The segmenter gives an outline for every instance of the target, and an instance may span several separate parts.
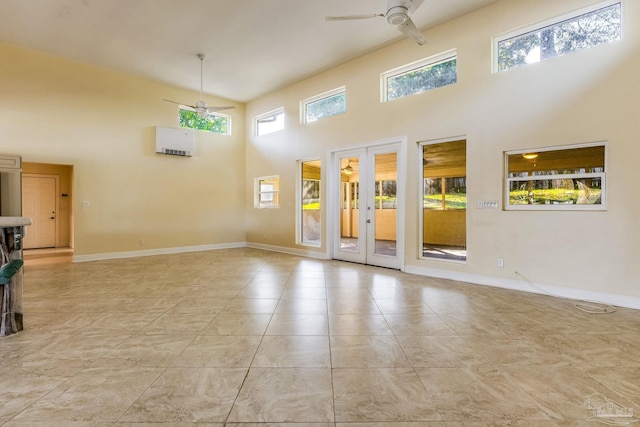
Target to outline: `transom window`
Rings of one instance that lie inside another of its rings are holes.
[[[260,115],[255,118],[255,131],[257,136],[260,136],[275,132],[284,129],[284,108],[280,108]]]
[[[381,75],[381,82],[382,90],[381,101],[385,102],[435,89],[441,87],[453,84],[457,82],[457,55],[455,50],[451,50],[392,70],[387,71]]]
[[[504,71],[563,55],[621,39],[622,34],[621,21],[621,2],[607,2],[560,17],[532,27],[527,28],[498,37],[494,39],[496,56],[494,60],[494,71]]]
[[[573,146],[556,147],[525,151],[521,150],[505,152],[506,186],[505,184],[505,209],[548,210],[602,210],[606,209],[605,186],[605,143],[596,143]]]
[[[179,125],[180,127],[206,131],[226,135],[231,135],[231,116],[217,113],[211,113],[207,114],[203,117],[199,117],[198,113],[192,108],[185,106],[179,106]]]
[[[344,86],[339,88],[320,94],[302,101],[301,104],[301,119],[302,123],[308,123],[340,114],[346,112],[346,90]]]

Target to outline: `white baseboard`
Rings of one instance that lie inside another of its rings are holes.
[[[327,253],[302,249],[283,247],[252,242],[249,242],[245,245],[250,248],[259,249],[275,252],[293,255],[308,257],[308,258],[323,259],[325,260],[329,258]]]
[[[103,260],[119,259],[170,254],[216,250],[248,247],[246,242],[232,242],[234,243],[215,244],[177,247],[143,250],[119,252],[103,253],[83,255],[75,255],[73,258],[73,262],[83,262]]]
[[[527,280],[511,279],[457,272],[448,270],[438,269],[406,265],[405,272],[412,274],[453,280],[475,284],[533,293],[541,294],[578,301],[596,302],[621,307],[636,309],[640,309],[640,298],[637,297],[571,288],[532,282],[530,284]]]
[[[587,301],[640,310],[640,297],[629,296],[538,283],[517,279],[511,279],[458,272],[449,270],[431,268],[409,265],[404,265],[404,272],[422,276],[441,278],[482,285],[533,293],[542,294],[579,301]],[[247,247],[257,249],[324,260],[330,259],[328,253],[322,252],[277,246],[251,242],[236,242],[230,243],[179,247],[82,255],[73,256],[73,262],[83,262],[114,259],[119,259],[169,254],[239,248]]]

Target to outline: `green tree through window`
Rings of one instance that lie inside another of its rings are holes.
[[[230,135],[229,128],[229,118],[215,114],[208,114],[204,117],[199,117],[197,112],[189,109],[179,108],[179,126],[198,130],[202,130],[226,135]]]
[[[346,92],[343,91],[337,94],[320,99],[306,104],[305,107],[305,123],[313,122],[325,118],[340,114],[346,112]]]
[[[511,37],[498,42],[498,71],[504,71],[524,65],[541,61],[568,53],[578,51],[617,40],[621,39],[621,7],[620,2],[612,5],[573,17],[551,25]]]
[[[457,61],[455,57],[436,64],[432,64],[397,75],[387,78],[387,100],[392,100],[420,93],[444,86],[456,83],[457,79]]]

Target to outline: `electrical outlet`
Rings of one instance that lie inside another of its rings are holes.
[[[144,245],[144,240],[145,239],[141,238],[139,240],[139,245],[142,246]]]
[[[504,266],[504,259],[502,258],[498,258],[497,263],[498,267],[503,268]]]

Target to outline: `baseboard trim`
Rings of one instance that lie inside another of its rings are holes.
[[[74,255],[72,261],[75,262],[84,262],[105,260],[131,258],[148,256],[195,252],[215,250],[241,248],[247,247],[247,242],[233,242],[230,243],[202,245],[164,248],[144,250],[117,252],[103,253],[83,255]]]
[[[258,249],[275,252],[306,257],[311,258],[327,260],[329,258],[327,253],[302,249],[293,248],[276,246],[252,242],[247,242],[246,246],[250,248]]]
[[[403,271],[409,274],[447,279],[481,285],[532,293],[541,294],[578,301],[587,301],[640,310],[640,297],[627,296],[623,295],[558,286],[518,279],[512,279],[466,273],[448,270],[409,265],[405,265]],[[190,246],[119,252],[103,253],[83,255],[74,255],[72,259],[74,263],[104,260],[120,259],[159,255],[216,250],[242,248],[246,247],[274,252],[325,260],[330,260],[329,253],[250,242],[233,242],[230,243]]]
[[[407,265],[405,268],[405,272],[412,274],[453,280],[475,284],[526,292],[546,295],[578,301],[596,302],[615,306],[640,310],[640,298],[637,297],[571,288],[534,282],[530,283],[525,280],[501,278],[446,270]]]

